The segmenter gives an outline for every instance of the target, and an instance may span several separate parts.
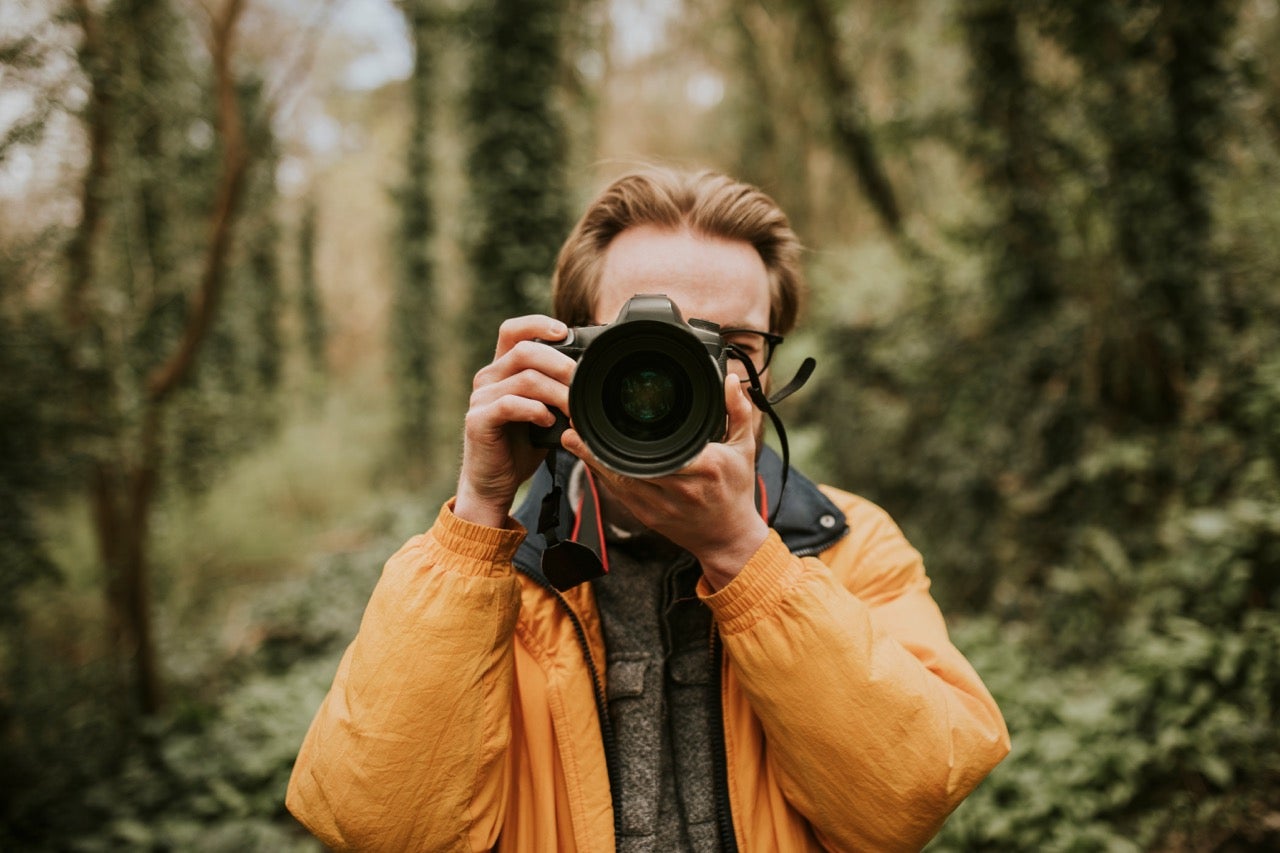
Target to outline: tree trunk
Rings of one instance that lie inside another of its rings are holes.
[[[433,368],[438,344],[420,332],[423,319],[436,313],[435,268],[432,243],[437,227],[432,191],[431,149],[436,100],[435,47],[441,39],[436,16],[427,3],[418,0],[404,9],[414,47],[414,65],[410,83],[410,130],[404,166],[405,176],[398,193],[400,229],[398,278],[395,285],[392,336],[394,378],[398,407],[398,448],[402,457],[405,481],[416,489],[425,486],[431,475],[436,447],[433,418],[437,405]]]
[[[90,91],[84,115],[88,147],[88,162],[82,183],[80,200],[81,218],[67,245],[67,285],[63,295],[63,311],[72,335],[82,333],[91,318],[85,293],[92,287],[96,269],[95,255],[104,227],[101,199],[109,167],[108,153],[111,143],[112,110],[113,104],[111,82],[107,67],[108,58],[103,49],[100,23],[88,5],[88,0],[75,0],[73,10],[80,25],[82,34],[78,60],[88,79]]]
[[[981,3],[964,14],[963,22],[971,65],[969,79],[978,125],[982,130],[979,157],[986,184],[1000,208],[1000,230],[1005,249],[999,274],[993,277],[1001,291],[1004,316],[1013,324],[1025,322],[1028,314],[1042,314],[1055,305],[1060,295],[1056,272],[1062,264],[1057,256],[1058,238],[1043,201],[1053,195],[1040,165],[1041,133],[1030,95],[1033,88],[1020,40],[1017,10],[1012,2]]]
[[[128,478],[128,499],[124,530],[122,573],[122,603],[131,633],[133,665],[137,706],[144,715],[153,715],[161,709],[163,697],[151,610],[149,562],[147,558],[149,542],[149,523],[161,455],[158,443],[162,412],[154,405],[147,410],[142,437],[143,450],[136,469],[130,472]]]
[[[102,461],[93,466],[91,493],[96,537],[100,561],[104,568],[107,652],[115,667],[115,682],[120,690],[121,706],[133,708],[145,715],[157,714],[163,703],[162,684],[151,615],[149,567],[147,557],[150,513],[156,480],[156,468],[143,465],[131,471],[126,465]],[[158,432],[159,420],[149,416],[149,428]]]
[[[895,237],[903,234],[902,214],[896,194],[880,159],[869,125],[869,121],[854,79],[839,56],[839,42],[832,13],[825,0],[800,0],[801,21],[813,40],[820,81],[824,88],[838,150],[853,171],[882,223]]]

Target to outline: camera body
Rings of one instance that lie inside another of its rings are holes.
[[[568,395],[575,428],[598,459],[612,470],[633,477],[657,477],[678,471],[710,442],[725,437],[724,381],[728,351],[717,324],[695,319],[685,322],[677,306],[663,294],[640,294],[628,300],[613,323],[571,328],[563,341],[540,341],[579,361]],[[535,446],[555,448],[569,423],[565,414],[557,411],[557,424],[545,428],[530,424],[530,440]]]

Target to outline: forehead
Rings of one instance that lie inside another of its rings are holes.
[[[685,319],[700,318],[728,326],[768,329],[770,314],[769,281],[765,265],[754,247],[748,242],[701,235],[686,229],[672,230],[650,225],[627,229],[615,237],[606,251],[598,286],[594,320],[598,323],[612,322],[627,300],[639,293],[666,294],[679,307]]]

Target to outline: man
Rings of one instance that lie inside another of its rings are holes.
[[[593,202],[561,251],[552,288],[558,320],[534,315],[503,323],[493,361],[477,373],[467,415],[458,490],[427,533],[410,540],[387,564],[361,625],[304,743],[289,786],[287,807],[332,848],[371,850],[917,850],[1010,748],[1003,719],[977,675],[949,641],[919,556],[883,511],[852,494],[813,484],[792,470],[779,505],[781,461],[761,445],[762,418],[733,363],[723,389],[728,431],[676,474],[650,479],[624,478],[600,464],[572,428],[561,439],[576,538],[598,547],[609,574],[559,592],[539,569],[543,536],[530,534],[553,478],[540,471],[521,510],[510,516],[517,491],[537,470],[546,454],[529,441],[529,425],[552,426],[552,408],[567,412],[575,360],[542,342],[564,339],[569,326],[609,323],[635,294],[666,294],[686,317],[717,322],[767,376],[772,345],[794,325],[800,300],[799,247],[784,215],[764,193],[719,175],[652,170],[621,177]]]

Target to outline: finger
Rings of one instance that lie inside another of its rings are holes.
[[[567,451],[588,465],[594,472],[598,472],[603,479],[610,481],[615,477],[615,473],[605,467],[598,459],[575,429],[569,428],[564,431],[561,438],[561,446]]]
[[[474,390],[469,401],[469,408],[478,408],[486,406],[505,397],[512,397],[536,401],[544,407],[550,406],[566,412],[568,405],[568,386],[536,369],[528,368],[499,381],[482,385]]]
[[[531,339],[523,339],[515,342],[508,351],[477,372],[473,380],[473,389],[477,390],[484,386],[499,383],[525,370],[535,370],[567,386],[571,382],[577,363],[574,359],[551,347]]]
[[[601,463],[576,430],[569,428],[562,433],[561,440],[561,446],[568,452],[586,464],[598,480],[603,483],[610,492],[621,495],[621,477]]]
[[[568,335],[568,328],[563,322],[544,315],[526,315],[505,320],[500,326],[495,354],[495,361],[505,355],[521,341],[540,339],[547,341],[561,341]]]
[[[542,402],[518,396],[506,395],[486,404],[472,408],[466,414],[464,420],[464,429],[467,436],[475,438],[495,438],[500,435],[508,424],[517,423],[535,424],[544,427],[551,427],[555,421],[555,415]]]

